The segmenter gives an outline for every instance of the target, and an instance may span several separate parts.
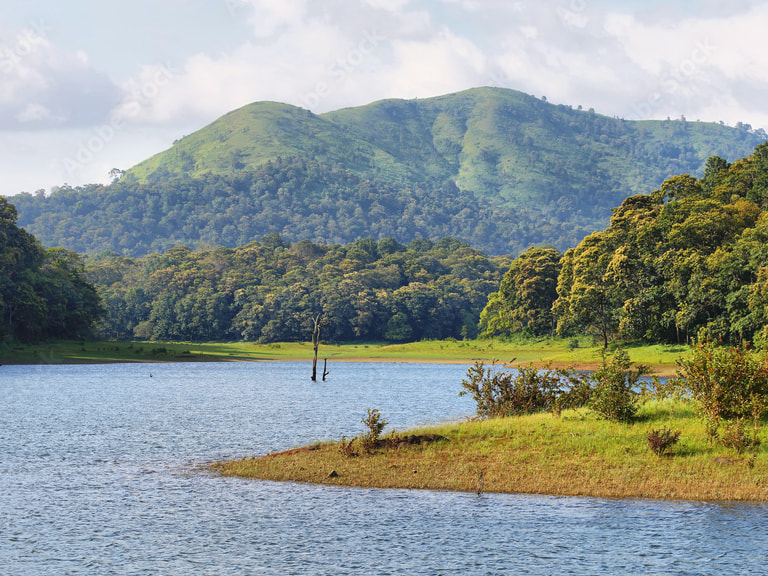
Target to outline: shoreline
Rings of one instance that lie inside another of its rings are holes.
[[[79,341],[0,348],[0,365],[93,364],[128,363],[280,361],[312,361],[312,348],[310,343],[291,343],[257,344],[249,342],[228,342],[220,343]],[[596,347],[569,349],[566,342],[555,340],[509,342],[491,340],[473,341],[424,341],[406,344],[370,343],[327,344],[320,347],[319,361],[338,362],[462,364],[469,365],[479,361],[489,364],[494,361],[509,366],[533,364],[538,367],[572,368],[582,371],[594,370],[600,365],[602,349]],[[627,348],[634,362],[651,366],[651,374],[663,377],[675,376],[676,359],[688,351],[687,347],[667,345],[649,345]]]
[[[680,405],[657,412],[629,425],[597,421],[585,412],[565,414],[560,418],[544,414],[446,424],[409,431],[405,435],[429,435],[447,439],[420,443],[385,441],[369,454],[352,445],[355,455],[345,454],[341,441],[325,442],[260,456],[209,464],[208,468],[217,474],[248,479],[366,488],[445,490],[484,493],[509,493],[607,498],[767,503],[768,499],[768,451],[762,446],[743,454],[707,443],[703,423],[688,411],[682,416],[675,414]],[[683,431],[681,441],[668,456],[657,457],[647,446],[645,436],[649,430],[663,425]]]
[[[122,363],[133,364],[166,364],[190,362],[228,363],[245,362],[305,362],[311,365],[312,359],[252,358],[230,359],[224,358],[199,356],[194,358],[160,360],[146,359],[68,359],[60,361],[45,361],[33,362],[4,359],[0,363],[0,367],[5,366],[81,365],[105,365]],[[366,358],[340,358],[332,360],[337,363],[380,363],[470,365],[479,360],[489,364],[492,358],[462,359],[416,359]],[[601,364],[596,362],[575,363],[548,363],[544,361],[532,361],[533,365],[538,368],[550,367],[557,369],[565,369],[570,368],[580,372],[588,372],[596,370]],[[651,366],[648,376],[657,376],[663,378],[671,378],[677,374],[670,366]],[[509,367],[514,367],[518,363],[512,363]]]

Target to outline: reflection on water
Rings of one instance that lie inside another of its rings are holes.
[[[755,505],[609,500],[508,495],[394,491],[334,488],[221,478],[201,471],[199,463],[284,449],[311,441],[358,434],[366,408],[378,408],[395,428],[472,413],[471,399],[457,397],[465,366],[386,364],[333,364],[328,382],[311,384],[308,363],[249,363],[245,364],[202,364],[0,367],[0,573],[11,576],[82,574],[457,574],[760,574],[768,561],[767,506]]]

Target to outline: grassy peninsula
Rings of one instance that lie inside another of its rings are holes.
[[[350,441],[328,442],[257,458],[213,464],[213,468],[222,474],[263,479],[377,487],[550,494],[618,498],[650,498],[768,502],[768,456],[763,439],[768,412],[768,352],[749,350],[747,346],[725,348],[706,340],[696,342],[686,357],[679,360],[680,376],[666,382],[643,383],[644,366],[634,366],[626,351],[619,349],[592,373],[517,365],[516,371],[475,363],[461,382],[461,394],[470,394],[475,402],[478,418],[382,437],[387,420],[374,408],[361,420],[368,431]]]
[[[599,420],[587,409],[566,411],[559,417],[548,413],[444,424],[429,428],[409,431],[408,435],[438,434],[446,439],[420,444],[397,443],[368,452],[358,451],[355,456],[345,455],[341,442],[330,442],[261,457],[212,464],[212,468],[222,474],[248,478],[365,487],[549,494],[615,498],[649,498],[728,501],[768,501],[768,454],[762,446],[743,454],[708,441],[703,422],[695,416],[691,402],[668,400],[647,402],[641,407],[636,420],[630,425]],[[669,455],[657,456],[648,447],[646,437],[648,431],[662,427],[681,431],[680,439]]]

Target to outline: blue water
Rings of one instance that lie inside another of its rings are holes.
[[[614,500],[507,495],[335,488],[223,478],[205,472],[205,462],[285,449],[316,440],[358,435],[366,408],[378,408],[394,428],[467,415],[474,410],[470,399],[457,397],[466,366],[391,364],[333,364],[328,382],[311,384],[308,363],[236,363],[81,366],[0,367],[0,575],[15,575],[366,574],[460,575],[519,574],[765,574],[768,563],[768,505]]]

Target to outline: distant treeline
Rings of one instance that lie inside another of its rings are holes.
[[[768,143],[758,146],[752,156],[730,164],[720,157],[711,157],[701,180],[685,175],[670,178],[654,193],[629,197],[614,212],[608,229],[589,235],[562,256],[552,249],[533,248],[515,260],[481,315],[481,331],[487,335],[521,332],[568,335],[591,330],[606,344],[610,338],[656,342],[682,342],[704,330],[707,337],[726,342],[749,341],[768,345]]]
[[[97,287],[108,312],[99,330],[103,337],[169,340],[203,340],[240,339],[264,342],[308,340],[309,319],[322,313],[328,321],[320,336],[331,341],[368,340],[408,341],[429,338],[476,336],[477,320],[490,292],[495,291],[510,259],[493,259],[461,242],[447,238],[439,241],[419,240],[403,245],[391,239],[361,239],[346,245],[323,245],[305,241],[289,244],[277,234],[272,234],[237,249],[220,248],[195,252],[184,246],[136,259],[108,252],[87,260],[87,276]]]

